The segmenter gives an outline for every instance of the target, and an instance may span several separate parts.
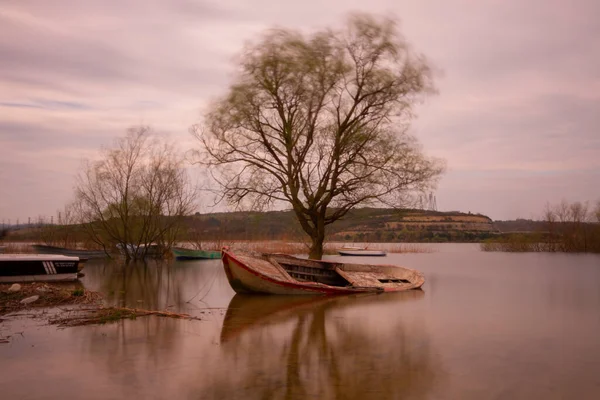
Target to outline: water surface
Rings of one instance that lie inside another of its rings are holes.
[[[438,245],[434,253],[412,254],[391,254],[384,258],[326,257],[346,261],[397,264],[421,270],[427,278],[423,291],[342,297],[307,297],[247,296],[233,295],[219,260],[151,264],[127,268],[104,262],[86,263],[84,286],[103,292],[108,302],[119,305],[184,312],[202,317],[202,322],[146,317],[106,325],[58,329],[35,320],[8,319],[0,324],[0,334],[4,331],[24,331],[12,338],[10,343],[0,345],[0,388],[3,398],[40,399],[75,398],[98,399],[144,398],[221,399],[308,399],[600,399],[600,255],[482,253],[474,245]]]

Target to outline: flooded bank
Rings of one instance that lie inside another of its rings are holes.
[[[202,321],[188,321],[150,316],[108,324],[59,329],[29,318],[8,318],[0,323],[0,332],[15,332],[8,344],[0,344],[0,387],[7,398],[170,398],[211,399],[232,398],[481,399],[487,398],[528,399],[533,397],[594,399],[600,397],[600,342],[597,338],[600,327],[600,256],[587,255],[481,253],[472,245],[440,245],[433,254],[391,254],[381,259],[326,257],[348,261],[397,264],[421,270],[427,279],[422,291],[342,297],[263,297],[234,295],[218,260],[159,263],[127,267],[104,261],[87,262],[82,283],[87,289],[100,291],[109,305],[174,311],[200,317]]]

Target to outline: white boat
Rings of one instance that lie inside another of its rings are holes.
[[[82,262],[79,257],[73,257],[61,255],[47,254],[0,254],[0,282],[21,282],[44,281],[73,281],[78,279],[78,272]]]
[[[367,247],[349,246],[345,246],[337,250],[340,255],[345,256],[386,256],[386,252],[381,250],[375,250],[367,249]]]
[[[161,249],[158,245],[154,244],[147,245],[145,244],[140,244],[139,246],[134,244],[127,244],[126,246],[131,256],[132,255],[137,252],[139,256],[140,255],[144,254],[145,251],[145,256],[150,257],[156,257],[162,255]],[[125,245],[118,243],[116,246],[121,254],[125,256]]]

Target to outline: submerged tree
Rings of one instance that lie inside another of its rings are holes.
[[[570,203],[565,200],[555,205],[547,204],[544,213],[544,220],[546,224],[548,251],[581,252],[600,252],[600,201],[597,205],[595,209],[590,208],[589,202],[577,202]]]
[[[200,141],[199,162],[209,166],[223,190],[223,198],[233,204],[249,204],[251,208],[262,209],[280,201],[290,204],[303,229],[311,238],[310,258],[321,258],[326,226],[341,218],[352,208],[361,205],[405,206],[413,193],[426,190],[435,183],[443,168],[439,161],[425,157],[415,139],[407,133],[412,107],[421,96],[433,91],[430,68],[422,56],[414,54],[398,31],[395,20],[359,14],[350,17],[344,30],[322,30],[307,37],[290,30],[272,30],[258,43],[247,48],[241,59],[241,71],[226,96],[214,104],[206,116],[205,125],[193,127],[192,131]]]
[[[105,151],[101,160],[87,164],[85,170],[79,175],[76,187],[76,193],[80,214],[87,230],[93,240],[107,250],[116,246],[120,247],[127,259],[138,259],[146,256],[151,244],[157,244],[162,248],[170,248],[182,226],[183,217],[193,212],[194,191],[191,186],[185,170],[182,156],[178,155],[173,146],[158,139],[148,127],[136,127],[129,129],[125,137],[118,139],[114,147]]]

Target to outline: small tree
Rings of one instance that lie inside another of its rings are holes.
[[[326,226],[343,217],[351,209],[360,205],[406,206],[411,193],[428,189],[442,172],[440,163],[424,156],[414,138],[406,134],[412,106],[422,95],[432,91],[430,68],[422,57],[413,54],[397,30],[395,20],[361,15],[352,15],[344,31],[324,30],[307,37],[289,30],[272,30],[257,44],[248,47],[241,59],[241,71],[227,95],[212,106],[206,117],[204,128],[194,127],[193,132],[200,141],[199,161],[216,169],[213,175],[222,188],[223,198],[233,204],[249,204],[251,208],[261,209],[280,201],[290,204],[303,229],[311,238],[310,258],[321,258]]]
[[[153,135],[149,127],[137,127],[129,129],[125,137],[118,139],[114,148],[105,150],[101,161],[88,162],[83,172],[79,175],[76,190],[80,214],[86,228],[92,239],[107,250],[119,245],[128,260],[142,258],[147,255],[150,244],[159,244],[163,249],[170,248],[176,239],[184,217],[193,211],[194,191],[191,187],[184,166],[183,158],[176,153],[173,146],[163,142]]]

